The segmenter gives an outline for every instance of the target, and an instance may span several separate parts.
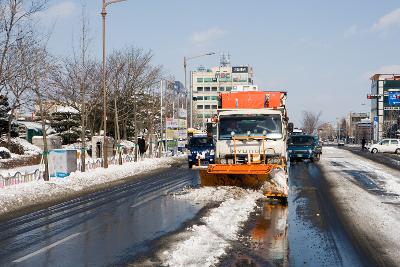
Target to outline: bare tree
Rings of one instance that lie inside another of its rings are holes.
[[[44,180],[49,181],[48,157],[47,134],[47,130],[46,125],[48,117],[48,112],[51,107],[49,100],[50,83],[49,75],[51,71],[54,66],[54,60],[49,54],[45,46],[42,45],[34,47],[31,47],[30,51],[34,58],[36,63],[32,68],[26,68],[25,72],[27,76],[31,77],[32,85],[31,89],[35,97],[35,101],[39,108],[40,117],[41,121],[43,136],[43,158],[45,167],[44,176]]]
[[[61,105],[65,105],[73,108],[79,112],[81,123],[80,121],[81,157],[81,171],[85,173],[86,133],[88,122],[88,117],[91,111],[99,105],[101,100],[98,93],[100,73],[98,63],[91,58],[88,52],[90,43],[88,23],[86,17],[85,8],[82,6],[81,27],[80,38],[78,52],[73,48],[73,57],[64,59],[58,64],[58,68],[54,69],[51,75],[51,81],[53,89],[52,95],[52,99]]]
[[[309,134],[315,134],[320,122],[320,118],[322,113],[321,111],[317,113],[316,112],[308,111],[303,111],[302,126],[304,133]]]
[[[29,90],[32,85],[31,77],[26,74],[25,70],[29,68],[33,68],[36,63],[34,60],[35,59],[30,52],[30,48],[35,46],[36,42],[33,36],[25,36],[25,38],[19,40],[16,46],[11,46],[7,61],[8,65],[7,70],[8,74],[4,82],[4,85],[7,90],[10,97],[10,112],[8,116],[8,137],[7,143],[10,148],[12,120],[14,119],[16,110],[21,108],[29,104],[32,104],[32,98]]]
[[[34,14],[44,9],[47,2],[47,0],[2,0],[0,3],[0,86],[1,86],[0,90],[3,89],[4,83],[7,76],[6,66],[7,64],[6,60],[10,52],[10,47],[17,45],[18,41],[24,38],[31,33],[31,19]]]

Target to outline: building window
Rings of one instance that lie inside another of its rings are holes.
[[[203,78],[197,78],[197,82],[200,83],[204,82],[203,81]]]
[[[197,114],[197,118],[203,119],[201,118],[203,118],[203,115],[201,114]]]
[[[218,96],[211,96],[211,99],[209,100],[218,100]]]
[[[226,91],[232,91],[232,87],[226,87]]]
[[[197,87],[197,91],[203,91],[203,87]]]
[[[204,118],[211,118],[212,116],[212,114],[204,114]]]
[[[197,105],[197,109],[203,109],[203,105]]]
[[[204,87],[204,91],[210,91],[212,89],[209,87]]]
[[[204,109],[210,109],[210,105],[204,105]]]
[[[203,100],[203,96],[196,96],[196,100]]]
[[[204,100],[210,100],[210,96],[204,96]]]
[[[217,87],[212,87],[212,91],[218,92],[217,91]]]
[[[225,88],[223,87],[219,87],[219,91],[225,91]]]
[[[217,105],[212,105],[212,109],[217,109]]]
[[[213,78],[204,78],[204,82],[213,82]]]

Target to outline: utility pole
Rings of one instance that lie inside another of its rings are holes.
[[[160,132],[161,142],[159,142],[159,157],[161,157],[162,150],[163,144],[163,80],[161,80],[160,83]]]
[[[105,38],[106,32],[106,14],[107,16],[106,7],[109,5],[119,2],[125,1],[127,0],[113,0],[105,1],[107,0],[102,0],[102,9],[101,13],[102,19],[102,76],[103,98],[103,134],[104,138],[103,143],[103,167],[108,169],[108,151],[107,128],[107,98],[106,77],[106,36]]]

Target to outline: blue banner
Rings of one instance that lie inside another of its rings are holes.
[[[398,91],[389,91],[388,94],[389,92],[388,102],[389,106],[400,106],[400,92]]]

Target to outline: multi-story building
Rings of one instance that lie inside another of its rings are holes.
[[[372,84],[371,85],[371,94],[369,97],[371,100],[371,119],[373,127],[373,140],[376,141],[388,137],[394,137],[398,136],[398,129],[400,114],[400,74],[376,74],[371,77]]]
[[[218,107],[218,94],[222,92],[250,90],[258,90],[257,86],[253,86],[253,69],[249,66],[221,66],[219,67],[214,67],[210,69],[200,68],[192,72],[193,107],[193,126],[199,128],[204,128],[206,121],[215,115]]]
[[[368,113],[362,113],[354,112],[350,112],[349,115],[348,119],[348,123],[349,127],[348,132],[349,139],[350,139],[354,142],[358,143],[358,135],[356,134],[356,130],[360,122],[366,119],[369,121],[370,117],[370,114]]]

